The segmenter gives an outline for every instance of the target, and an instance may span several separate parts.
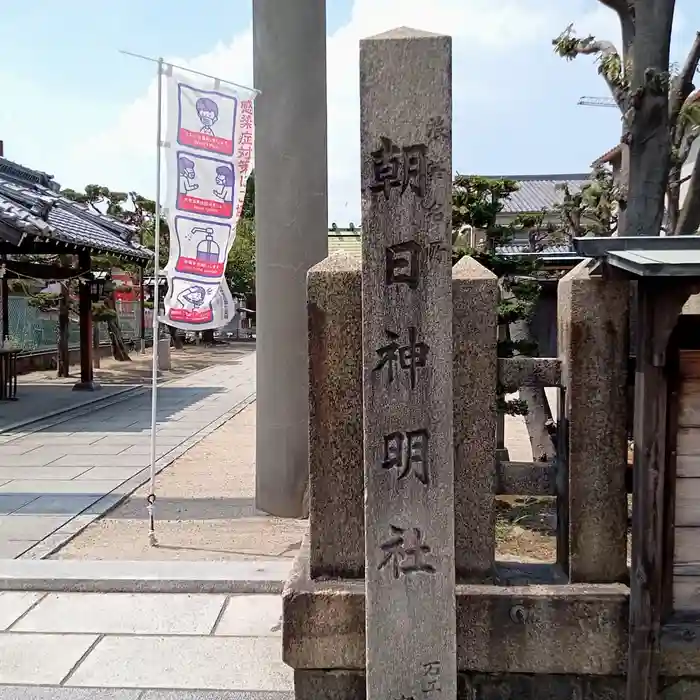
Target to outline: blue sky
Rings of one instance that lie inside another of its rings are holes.
[[[359,115],[357,87],[357,48],[359,38],[402,25],[453,34],[454,166],[458,172],[507,175],[585,172],[593,159],[612,146],[619,138],[619,115],[615,109],[582,107],[575,104],[581,95],[605,96],[606,90],[590,58],[567,63],[552,54],[551,39],[572,20],[579,29],[619,42],[615,15],[593,0],[430,0],[328,0],[329,145],[329,219],[342,225],[359,220]],[[192,17],[204,7],[180,0],[123,0],[119,3],[34,0],[6,4],[0,24],[0,81],[4,107],[0,114],[0,137],[4,142],[6,157],[53,174],[62,185],[78,188],[92,182],[153,196],[155,188],[155,83],[153,66],[118,54],[119,48],[157,56],[245,84],[252,82],[251,0],[231,0],[213,5],[211,22]],[[674,30],[674,60],[681,61],[700,23],[700,4],[695,0],[677,0],[677,18]]]

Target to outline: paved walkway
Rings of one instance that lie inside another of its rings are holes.
[[[29,422],[44,419],[83,406],[112,399],[122,394],[133,391],[139,387],[136,383],[115,384],[102,386],[98,393],[72,391],[76,378],[56,378],[51,383],[38,381],[33,378],[24,379],[20,377],[18,381],[18,401],[0,401],[0,435],[20,428]]]
[[[42,593],[0,592],[0,699],[22,700],[293,700],[293,671],[282,662],[281,623],[281,597],[277,595],[233,595]]]
[[[0,434],[0,558],[40,558],[46,556],[148,479],[151,409],[151,393],[146,391],[98,408],[83,407],[65,416],[31,426],[31,432]],[[159,471],[244,407],[252,398],[255,388],[255,353],[242,351],[234,363],[220,364],[168,383],[159,389],[157,440],[157,466]]]
[[[168,561],[237,561],[249,559],[262,560],[281,557],[290,561],[297,555],[309,521],[275,518],[255,509],[255,431],[256,405],[252,403],[172,463],[157,479],[156,528],[158,547],[149,546],[144,506],[148,491],[147,483],[103,518],[93,523],[64,547],[52,555],[51,559],[127,561],[131,567],[136,560]]]
[[[79,366],[71,365],[71,378],[57,378],[55,370],[36,371],[18,376],[18,401],[0,402],[0,434],[16,430],[30,421],[37,421],[81,406],[108,401],[119,394],[134,390],[141,386],[151,385],[152,357],[150,348],[144,355],[133,351],[130,362],[118,362],[112,358],[102,358],[101,367],[94,370],[96,381],[102,386],[98,392],[73,392],[73,386],[79,378]],[[249,352],[255,346],[236,344],[210,346],[186,346],[180,350],[171,347],[171,368],[160,373],[161,382],[167,382],[209,367],[215,364],[222,364],[233,359],[238,355]]]

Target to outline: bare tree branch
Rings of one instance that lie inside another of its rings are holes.
[[[678,153],[678,161],[680,166],[682,167],[688,159],[693,144],[700,134],[700,126],[694,126],[685,130],[683,135]]]
[[[669,114],[672,128],[675,127],[680,112],[687,99],[694,89],[693,79],[700,63],[700,32],[698,32],[692,45],[682,69],[678,75],[672,80],[669,103]]]
[[[680,187],[681,165],[674,163],[671,167],[669,173],[669,180],[667,184],[666,199],[666,224],[664,228],[668,235],[674,235],[678,227],[678,221],[680,213]]]
[[[580,55],[593,55],[597,57],[599,62],[598,71],[605,81],[616,103],[622,112],[625,112],[628,93],[623,62],[617,49],[613,43],[605,40],[598,40],[591,36],[580,38],[575,35],[573,25],[569,25],[557,38],[552,41],[556,53],[568,60],[572,60]]]
[[[679,217],[676,232],[677,234],[686,235],[691,235],[696,233],[700,227],[700,156],[695,161],[693,169],[685,196],[683,207]]]

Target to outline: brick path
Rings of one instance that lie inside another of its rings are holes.
[[[44,557],[148,479],[151,399],[149,391],[95,409],[85,408],[52,424],[41,424],[33,432],[0,435],[0,558]],[[158,467],[162,468],[246,405],[255,391],[255,353],[242,351],[234,364],[219,364],[169,383],[159,388],[157,440]]]

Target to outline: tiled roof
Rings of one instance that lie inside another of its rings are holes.
[[[546,246],[535,253],[530,253],[528,244],[506,244],[504,245],[496,246],[496,252],[501,255],[525,255],[529,254],[543,257],[570,258],[575,258],[580,259],[580,255],[576,253],[572,246],[564,244],[552,245]]]
[[[571,246],[563,244],[546,246],[535,254],[530,253],[528,243],[511,243],[495,247],[499,255],[534,255],[547,259],[582,259]],[[362,251],[361,233],[359,229],[351,231],[340,229],[329,231],[328,240],[328,255],[339,251],[361,255]]]
[[[23,182],[27,184],[37,184],[56,192],[60,191],[60,185],[54,181],[53,176],[41,171],[34,170],[16,163],[0,156],[0,178],[13,180]]]
[[[577,192],[584,184],[590,180],[590,173],[576,174],[530,175],[510,175],[493,177],[493,179],[506,179],[515,180],[520,188],[505,201],[502,213],[507,214],[518,214],[538,212],[562,203],[563,197],[562,186],[567,183],[572,192]]]
[[[621,149],[621,144],[617,144],[617,145],[610,149],[600,156],[592,163],[592,168],[602,164],[610,163],[614,160],[620,155]]]
[[[31,211],[0,195],[0,222],[16,230],[21,234],[26,233],[38,235],[50,235],[52,228],[49,224],[39,217],[31,213]]]
[[[72,201],[58,194],[59,187],[49,175],[25,168],[0,158],[0,222],[20,233],[65,243],[88,249],[96,253],[106,253],[145,260],[152,257],[152,252],[133,239],[137,229],[106,215],[91,210],[86,206]]]

